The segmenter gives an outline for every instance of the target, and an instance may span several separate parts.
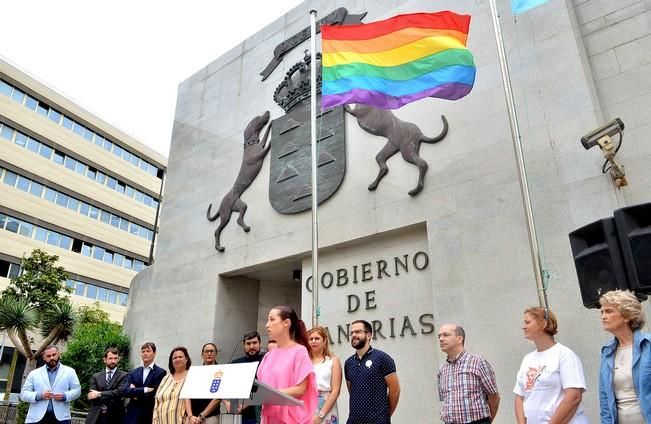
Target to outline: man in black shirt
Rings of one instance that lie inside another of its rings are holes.
[[[261,351],[261,339],[259,333],[256,331],[252,331],[245,334],[242,339],[243,341],[243,347],[245,355],[232,361],[232,363],[238,363],[257,362],[261,361],[264,355]],[[239,413],[241,410],[242,418],[242,424],[260,424],[260,406],[250,406],[243,409],[237,408]]]

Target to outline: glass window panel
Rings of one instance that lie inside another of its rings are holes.
[[[119,227],[120,221],[120,217],[112,214],[111,213],[110,224],[115,227]]]
[[[103,144],[103,148],[108,151],[111,151],[113,146],[113,144],[110,140],[106,139],[105,139]]]
[[[73,125],[74,125],[74,121],[68,117],[64,115],[63,117],[62,126],[68,129],[72,129]]]
[[[102,147],[105,140],[101,135],[97,134],[95,136],[94,142],[97,146]]]
[[[75,280],[68,279],[67,281],[66,279],[66,287],[70,288],[74,290],[75,286]]]
[[[119,293],[118,296],[118,304],[122,306],[126,306],[127,304],[128,299],[128,295],[124,293]]]
[[[117,185],[116,190],[120,193],[124,194],[125,192],[126,185],[124,183],[120,182],[118,182]]]
[[[74,294],[78,296],[84,296],[84,295],[86,284],[81,282],[77,282],[76,281]]]
[[[113,263],[118,266],[122,266],[123,264],[124,259],[124,255],[117,253],[115,253],[113,259]]]
[[[124,149],[122,156],[122,158],[128,162],[132,161],[131,160],[132,155],[129,151],[125,150]]]
[[[82,246],[81,254],[84,256],[90,257],[91,256],[92,248],[91,246],[85,243],[83,243]]]
[[[64,166],[67,168],[74,171],[75,167],[77,161],[71,157],[69,156],[67,156],[65,157]]]
[[[6,221],[5,229],[17,234],[20,222],[14,218],[7,216]]]
[[[135,198],[137,201],[142,202],[143,200],[143,193],[137,190],[135,190]]]
[[[0,80],[0,93],[8,97],[11,95],[12,87],[4,81]]]
[[[93,258],[97,259],[102,260],[104,255],[104,249],[98,246],[94,246],[93,249]]]
[[[114,144],[113,148],[113,152],[116,156],[121,157],[123,153],[124,149],[116,144]]]
[[[19,176],[18,178],[18,182],[16,186],[19,189],[26,192],[30,189],[29,188],[30,180],[25,178],[26,177]]]
[[[138,156],[134,155],[132,155],[131,159],[131,163],[136,166],[139,166],[140,162],[140,158]]]
[[[40,146],[40,143],[37,141],[31,138],[28,138],[27,149],[37,154]]]
[[[89,141],[92,141],[93,139],[94,132],[91,130],[87,128],[86,128],[83,135],[84,138]]]
[[[130,225],[130,233],[136,235],[139,233],[139,229],[140,227],[139,225],[132,222]]]
[[[80,200],[79,205],[80,203],[79,212],[82,214],[87,216],[89,212],[90,208],[90,205]]]
[[[7,277],[11,279],[19,276],[21,271],[20,266],[20,265],[12,263],[11,263],[9,268],[9,272]]]
[[[128,197],[133,198],[135,190],[130,186],[128,184],[125,189],[125,193]]]
[[[76,172],[81,175],[85,175],[86,174],[87,166],[84,164],[80,162],[77,162],[75,165],[75,172]]]
[[[83,135],[85,128],[84,126],[76,122],[74,122],[73,131],[75,133],[78,135],[83,136]]]
[[[26,97],[25,106],[32,110],[36,110],[38,103],[38,101],[32,97],[28,95]]]
[[[121,219],[120,222],[120,226],[119,226],[121,230],[128,231],[129,225],[129,221],[125,219]]]
[[[11,98],[16,101],[20,103],[22,103],[24,99],[25,95],[26,94],[19,89],[15,87],[14,87]]]
[[[94,168],[88,167],[86,176],[92,180],[95,180],[96,178],[96,171]]]
[[[100,171],[97,171],[97,182],[101,183],[99,184],[104,184],[106,179],[106,174]]]
[[[113,253],[109,251],[106,251],[104,252],[103,261],[107,263],[112,264],[113,260]]]
[[[47,186],[45,193],[45,199],[51,202],[55,202],[57,192],[54,190],[48,187]]]
[[[0,229],[3,229],[5,225],[7,218],[7,216],[1,213],[0,214]]]
[[[123,267],[128,269],[132,269],[132,264],[133,266],[132,260],[131,258],[125,257],[124,261],[123,262]]]
[[[57,124],[59,124],[61,119],[61,113],[53,109],[50,109],[48,116],[49,119],[53,122]]]
[[[45,241],[47,237],[47,230],[44,230],[46,229],[40,227],[36,227],[35,238],[36,240],[40,241],[45,242]]]
[[[113,304],[115,304],[117,301],[117,292],[116,292],[112,290],[108,290],[107,302]]]
[[[47,238],[47,243],[53,245],[58,246],[61,238],[61,235],[57,233],[52,231],[48,231]]]
[[[109,212],[102,210],[101,209],[100,220],[101,221],[105,223],[108,224],[110,223],[110,218],[111,214]]]
[[[65,235],[61,235],[61,239],[59,245],[62,248],[67,250],[71,250],[70,249],[72,245],[72,241],[73,241],[71,237]]]
[[[65,155],[62,153],[58,151],[55,151],[53,159],[54,162],[61,165],[63,164],[65,159]]]
[[[154,232],[152,230],[148,230],[147,235],[147,240],[151,241],[153,238]]]
[[[97,287],[93,285],[88,284],[87,286],[86,297],[92,299],[96,299],[97,295]]]
[[[141,160],[139,166],[142,170],[147,171],[148,167],[148,163],[143,160]]]
[[[110,188],[115,189],[117,185],[117,180],[114,178],[109,176],[107,186]]]
[[[52,155],[53,150],[51,147],[44,144],[41,144],[40,146],[39,153],[41,156],[47,159],[50,159]]]
[[[144,197],[144,201],[145,205],[150,206],[152,205],[152,200],[154,199],[150,196],[145,194],[143,197]]]
[[[100,213],[100,209],[94,206],[91,206],[90,208],[89,217],[96,219],[99,217]]]
[[[105,288],[100,287],[98,290],[97,300],[103,302],[104,302],[107,300],[108,290]]]
[[[65,207],[67,206],[68,200],[69,199],[67,195],[63,193],[59,192],[57,192],[55,203],[59,205]]]
[[[140,237],[145,238],[147,237],[147,233],[148,229],[144,227],[140,227],[139,235]]]
[[[12,140],[14,132],[15,131],[11,128],[3,124],[2,129],[0,132],[0,136],[8,140]]]
[[[5,184],[7,184],[11,186],[15,186],[17,178],[17,174],[7,170],[5,173],[4,178],[3,180]]]
[[[68,201],[67,207],[71,210],[76,212],[78,208],[79,204],[79,202],[78,200],[71,197],[70,197]]]
[[[26,222],[21,222],[19,230],[19,234],[23,235],[23,236],[31,238],[33,231],[34,225]]]
[[[43,189],[43,185],[37,182],[33,181],[32,180],[30,187],[30,193],[38,197],[40,197],[42,194]]]
[[[28,137],[22,133],[16,132],[16,136],[14,141],[15,143],[16,144],[22,147],[24,147],[27,145]]]
[[[42,115],[45,116],[47,116],[49,110],[49,106],[48,106],[42,102],[39,101],[39,103],[37,107],[37,112]]]
[[[144,263],[142,261],[138,260],[134,260],[133,263],[133,268],[136,272],[140,272],[144,267]]]

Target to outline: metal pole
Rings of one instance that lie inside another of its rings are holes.
[[[311,84],[311,151],[312,213],[312,326],[318,326],[319,310],[319,303],[318,290],[319,286],[318,259],[318,184],[317,143],[316,126],[317,104],[316,51],[316,19],[317,11],[313,9],[310,14],[311,44],[310,42],[311,56],[310,74]]]
[[[523,203],[526,217],[531,256],[535,277],[539,303],[541,307],[548,308],[548,301],[545,289],[540,257],[540,252],[536,232],[528,184],[521,143],[521,138],[513,95],[510,76],[496,4],[496,0],[489,0],[490,7],[494,28],[498,53],[509,117],[510,126]]]

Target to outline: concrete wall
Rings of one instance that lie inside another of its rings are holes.
[[[269,158],[255,181],[242,197],[249,207],[244,221],[253,228],[247,234],[232,220],[221,236],[227,252],[216,253],[212,235],[217,225],[204,219],[208,203],[218,203],[234,182],[242,155],[242,130],[253,116],[270,109],[273,120],[284,112],[272,102],[272,93],[289,67],[301,59],[308,42],[290,52],[265,83],[257,76],[271,58],[274,47],[308,25],[307,11],[314,7],[323,15],[342,5],[352,13],[368,11],[367,22],[408,12],[450,9],[473,15],[468,46],[475,56],[477,79],[472,93],[457,103],[428,98],[395,111],[397,117],[416,123],[427,136],[439,133],[441,113],[451,122],[448,137],[436,146],[423,145],[420,152],[429,165],[423,192],[412,198],[406,193],[416,184],[417,170],[397,156],[388,161],[390,171],[374,193],[366,189],[378,171],[374,157],[386,141],[363,132],[349,115],[346,119],[347,175],[337,193],[319,208],[320,272],[330,272],[397,256],[424,251],[430,262],[424,270],[368,283],[321,290],[322,323],[331,327],[336,352],[344,359],[353,352],[346,342],[339,343],[333,328],[359,318],[381,321],[386,332],[390,318],[415,317],[415,333],[377,339],[373,344],[395,357],[404,392],[394,422],[423,422],[438,414],[436,371],[442,358],[433,334],[423,334],[417,325],[420,314],[431,313],[435,327],[452,320],[466,326],[468,350],[484,355],[494,365],[503,401],[497,422],[514,422],[512,386],[522,356],[534,347],[523,339],[520,328],[523,309],[538,302],[530,257],[526,227],[491,20],[487,1],[377,1],[307,2],[277,20],[180,84],[156,264],[134,280],[127,324],[136,345],[147,338],[159,342],[163,353],[176,344],[187,344],[194,353],[211,337],[227,352],[237,348],[239,336],[255,322],[262,333],[268,307],[281,297],[291,301],[291,269],[297,265],[304,272],[300,300],[303,318],[309,323],[312,303],[304,282],[310,274],[311,214],[281,215],[273,210],[268,200]],[[588,40],[583,14],[598,1],[568,3],[554,0],[512,20],[506,1],[498,1],[511,69],[534,212],[545,268],[550,274],[548,297],[561,322],[558,340],[575,350],[583,360],[588,388],[583,402],[592,420],[598,418],[597,379],[599,345],[609,337],[600,328],[597,312],[583,309],[567,236],[568,232],[611,213],[618,207],[649,201],[649,149],[644,147],[643,130],[649,126],[647,81],[638,81],[637,88],[612,97],[612,84],[596,70],[594,54],[619,48],[605,46],[613,37]],[[629,175],[630,187],[615,189],[608,175],[601,175],[601,153],[582,149],[580,137],[615,116],[621,116],[627,126],[625,143],[620,154]],[[361,296],[374,288],[377,308],[348,312],[348,295]],[[648,74],[648,65],[639,61],[620,68],[614,78],[624,85],[637,74]],[[642,39],[648,39],[648,24],[645,36],[624,44],[649,60]],[[637,2],[644,8],[631,15],[632,23],[648,19],[648,2]],[[346,393],[340,399],[340,410],[346,411]],[[592,19],[605,19],[606,11]]]

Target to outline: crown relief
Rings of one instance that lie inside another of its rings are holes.
[[[311,55],[307,49],[303,60],[291,66],[287,72],[282,82],[279,84],[274,93],[274,101],[287,113],[295,106],[302,101],[310,97],[310,77]],[[320,94],[321,86],[321,53],[316,53],[317,79],[317,94]]]

